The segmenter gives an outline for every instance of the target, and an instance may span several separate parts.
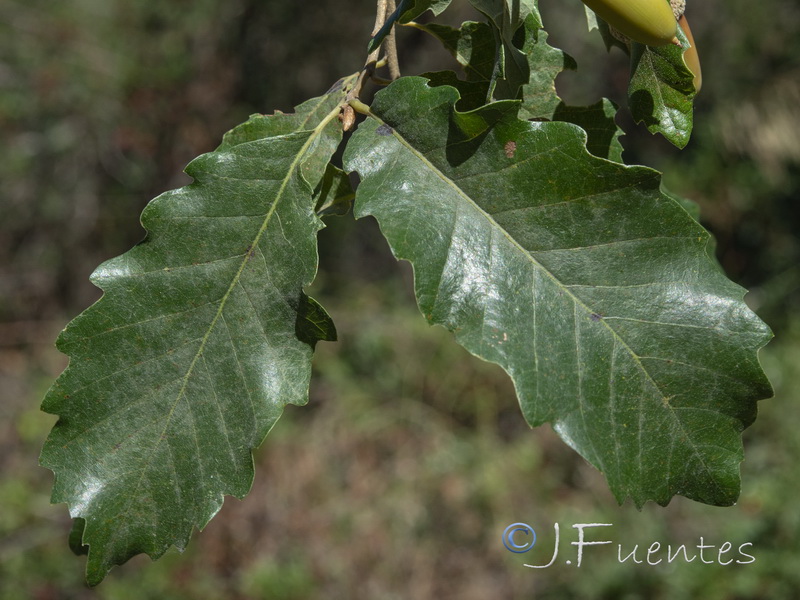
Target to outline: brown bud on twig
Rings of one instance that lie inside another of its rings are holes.
[[[354,109],[348,103],[342,106],[338,119],[342,124],[343,131],[349,131],[353,126],[355,122],[356,116]]]

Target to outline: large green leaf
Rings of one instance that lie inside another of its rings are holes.
[[[524,122],[516,117],[518,102],[502,101],[465,114],[454,109],[458,91],[446,86],[430,88],[423,78],[402,78],[377,95],[368,118],[351,139],[345,155],[345,169],[357,171],[361,179],[356,195],[356,216],[374,215],[397,257],[413,263],[417,298],[424,317],[455,332],[457,340],[472,353],[502,366],[513,379],[525,418],[532,426],[550,421],[562,438],[604,473],[619,502],[631,496],[638,506],[651,499],[665,505],[675,493],[718,506],[731,504],[738,497],[742,429],[754,420],[757,400],[772,392],[757,360],[757,351],[770,337],[769,329],[742,303],[743,290],[725,278],[705,253],[710,237],[678,203],[659,192],[660,174],[644,167],[629,167],[588,154],[581,129],[565,122]]]
[[[202,528],[221,507],[225,493],[243,498],[251,486],[253,471],[251,449],[259,445],[287,404],[306,403],[314,343],[335,338],[334,326],[322,308],[302,291],[313,279],[317,266],[316,234],[322,225],[315,213],[315,190],[342,135],[337,115],[346,90],[341,81],[325,95],[301,105],[294,114],[254,117],[228,134],[219,149],[196,159],[186,168],[194,183],[153,199],[141,216],[148,236],[130,251],[99,266],[91,280],[105,292],[98,302],[70,323],[56,343],[71,363],[45,397],[43,409],[60,417],[45,445],[40,462],[56,473],[52,502],[66,502],[77,522],[71,545],[79,550],[88,545],[87,581],[96,585],[112,567],[141,552],[157,558],[171,545],[184,548],[194,527]]]

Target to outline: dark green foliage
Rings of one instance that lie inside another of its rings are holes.
[[[362,126],[348,147],[345,166],[360,174],[355,216],[375,215],[398,258],[408,259],[415,267],[417,297],[424,317],[455,332],[458,341],[474,354],[502,366],[513,378],[525,418],[533,427],[549,421],[564,439],[605,474],[620,503],[630,495],[639,506],[649,499],[666,505],[675,493],[713,504],[731,505],[739,495],[740,432],[755,418],[755,401],[772,393],[755,355],[772,334],[742,302],[743,291],[721,274],[706,252],[709,236],[676,202],[660,193],[658,175],[644,168],[627,168],[588,155],[581,130],[562,123],[529,123],[515,118],[516,103],[502,102],[465,114],[453,110],[458,97],[452,88],[427,89],[423,79],[404,78],[377,95],[372,111],[375,116]]]
[[[568,55],[548,44],[535,0],[471,0],[487,21],[454,27],[416,25],[437,37],[463,67],[466,80],[449,71],[402,78],[377,95],[371,107],[349,97],[354,75],[289,114],[257,115],[226,134],[219,148],[192,161],[186,171],[194,183],[154,199],[141,216],[148,236],[130,251],[99,266],[92,279],[105,295],[64,330],[57,343],[71,363],[46,396],[43,409],[59,417],[40,459],[57,474],[52,501],[67,503],[77,523],[69,542],[75,551],[88,551],[88,581],[97,584],[113,566],[140,552],[159,558],[171,545],[183,550],[194,528],[203,528],[220,508],[225,493],[242,498],[253,484],[252,451],[270,431],[286,404],[306,404],[315,342],[337,338],[331,318],[305,291],[316,275],[319,216],[346,214],[355,199],[356,216],[375,215],[396,256],[413,262],[418,303],[427,321],[446,326],[470,353],[501,365],[512,378],[524,417],[531,426],[551,422],[563,440],[603,472],[616,499],[666,504],[677,494],[715,505],[731,505],[740,494],[741,431],[754,420],[757,400],[772,393],[756,355],[772,334],[742,301],[743,290],[725,278],[710,255],[711,238],[679,200],[662,192],[660,175],[651,169],[623,165],[614,104],[604,99],[588,107],[570,107],[556,94],[555,77],[577,65]],[[680,146],[691,131],[691,98],[677,48],[663,53],[637,53],[631,87],[652,100],[632,105],[633,113]],[[446,9],[450,1],[402,3],[395,17],[401,22]],[[343,150],[340,109],[349,103],[367,116]],[[361,179],[354,193],[350,176]]]
[[[58,348],[71,357],[71,364],[49,392],[41,408],[60,417],[43,451],[41,463],[57,473],[52,500],[70,503],[71,515],[85,521],[81,543],[89,546],[88,582],[98,584],[111,567],[143,551],[157,558],[171,545],[184,548],[194,527],[202,528],[220,508],[225,494],[243,497],[252,486],[252,449],[259,445],[288,403],[306,404],[312,353],[317,340],[335,340],[333,325],[322,309],[302,292],[316,273],[316,233],[321,226],[311,196],[342,136],[336,120],[345,91],[341,82],[324,97],[304,103],[294,115],[256,116],[226,136],[220,148],[193,161],[186,169],[196,182],[150,202],[141,219],[149,235],[128,253],[104,263],[93,275],[93,282],[105,292],[101,300],[73,321],[58,339]]]

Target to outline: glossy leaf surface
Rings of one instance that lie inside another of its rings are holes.
[[[659,191],[660,175],[644,167],[629,167],[592,156],[585,148],[583,130],[568,123],[519,121],[517,102],[501,101],[469,113],[456,112],[457,90],[446,86],[430,88],[422,78],[402,78],[377,95],[371,113],[348,144],[344,167],[360,174],[355,216],[374,215],[396,256],[414,264],[416,296],[425,319],[454,331],[458,341],[473,354],[502,366],[512,376],[525,419],[533,426],[550,422],[562,438],[605,474],[619,502],[630,496],[638,506],[651,499],[665,505],[676,493],[710,504],[729,505],[738,498],[741,431],[755,419],[756,401],[772,393],[756,355],[772,334],[742,301],[743,290],[726,279],[707,255],[709,236],[679,204]]]
[[[693,100],[695,93],[692,74],[683,61],[683,49],[672,45],[654,48],[635,43],[631,47],[631,74],[628,92],[631,113],[636,122],[644,123],[651,133],[660,133],[677,147],[682,148],[688,143],[693,125]],[[678,37],[685,49],[689,43],[684,33],[679,28]]]

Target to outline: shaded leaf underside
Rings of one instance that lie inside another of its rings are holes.
[[[516,116],[518,103],[504,100],[469,113],[456,112],[457,90],[446,86],[430,88],[422,78],[403,78],[376,96],[371,117],[358,128],[345,153],[345,169],[357,171],[361,179],[356,198],[356,216],[374,215],[397,257],[413,263],[418,304],[426,319],[454,331],[459,342],[472,353],[502,366],[512,376],[524,415],[532,426],[550,421],[562,438],[603,472],[619,502],[631,496],[638,506],[651,499],[665,505],[675,493],[718,506],[733,503],[739,492],[740,432],[755,418],[756,400],[770,395],[770,387],[757,361],[757,351],[772,334],[742,302],[743,290],[726,279],[707,256],[708,235],[678,204],[659,191],[660,176],[650,169],[615,164],[588,154],[581,129],[566,123],[520,121]]]

